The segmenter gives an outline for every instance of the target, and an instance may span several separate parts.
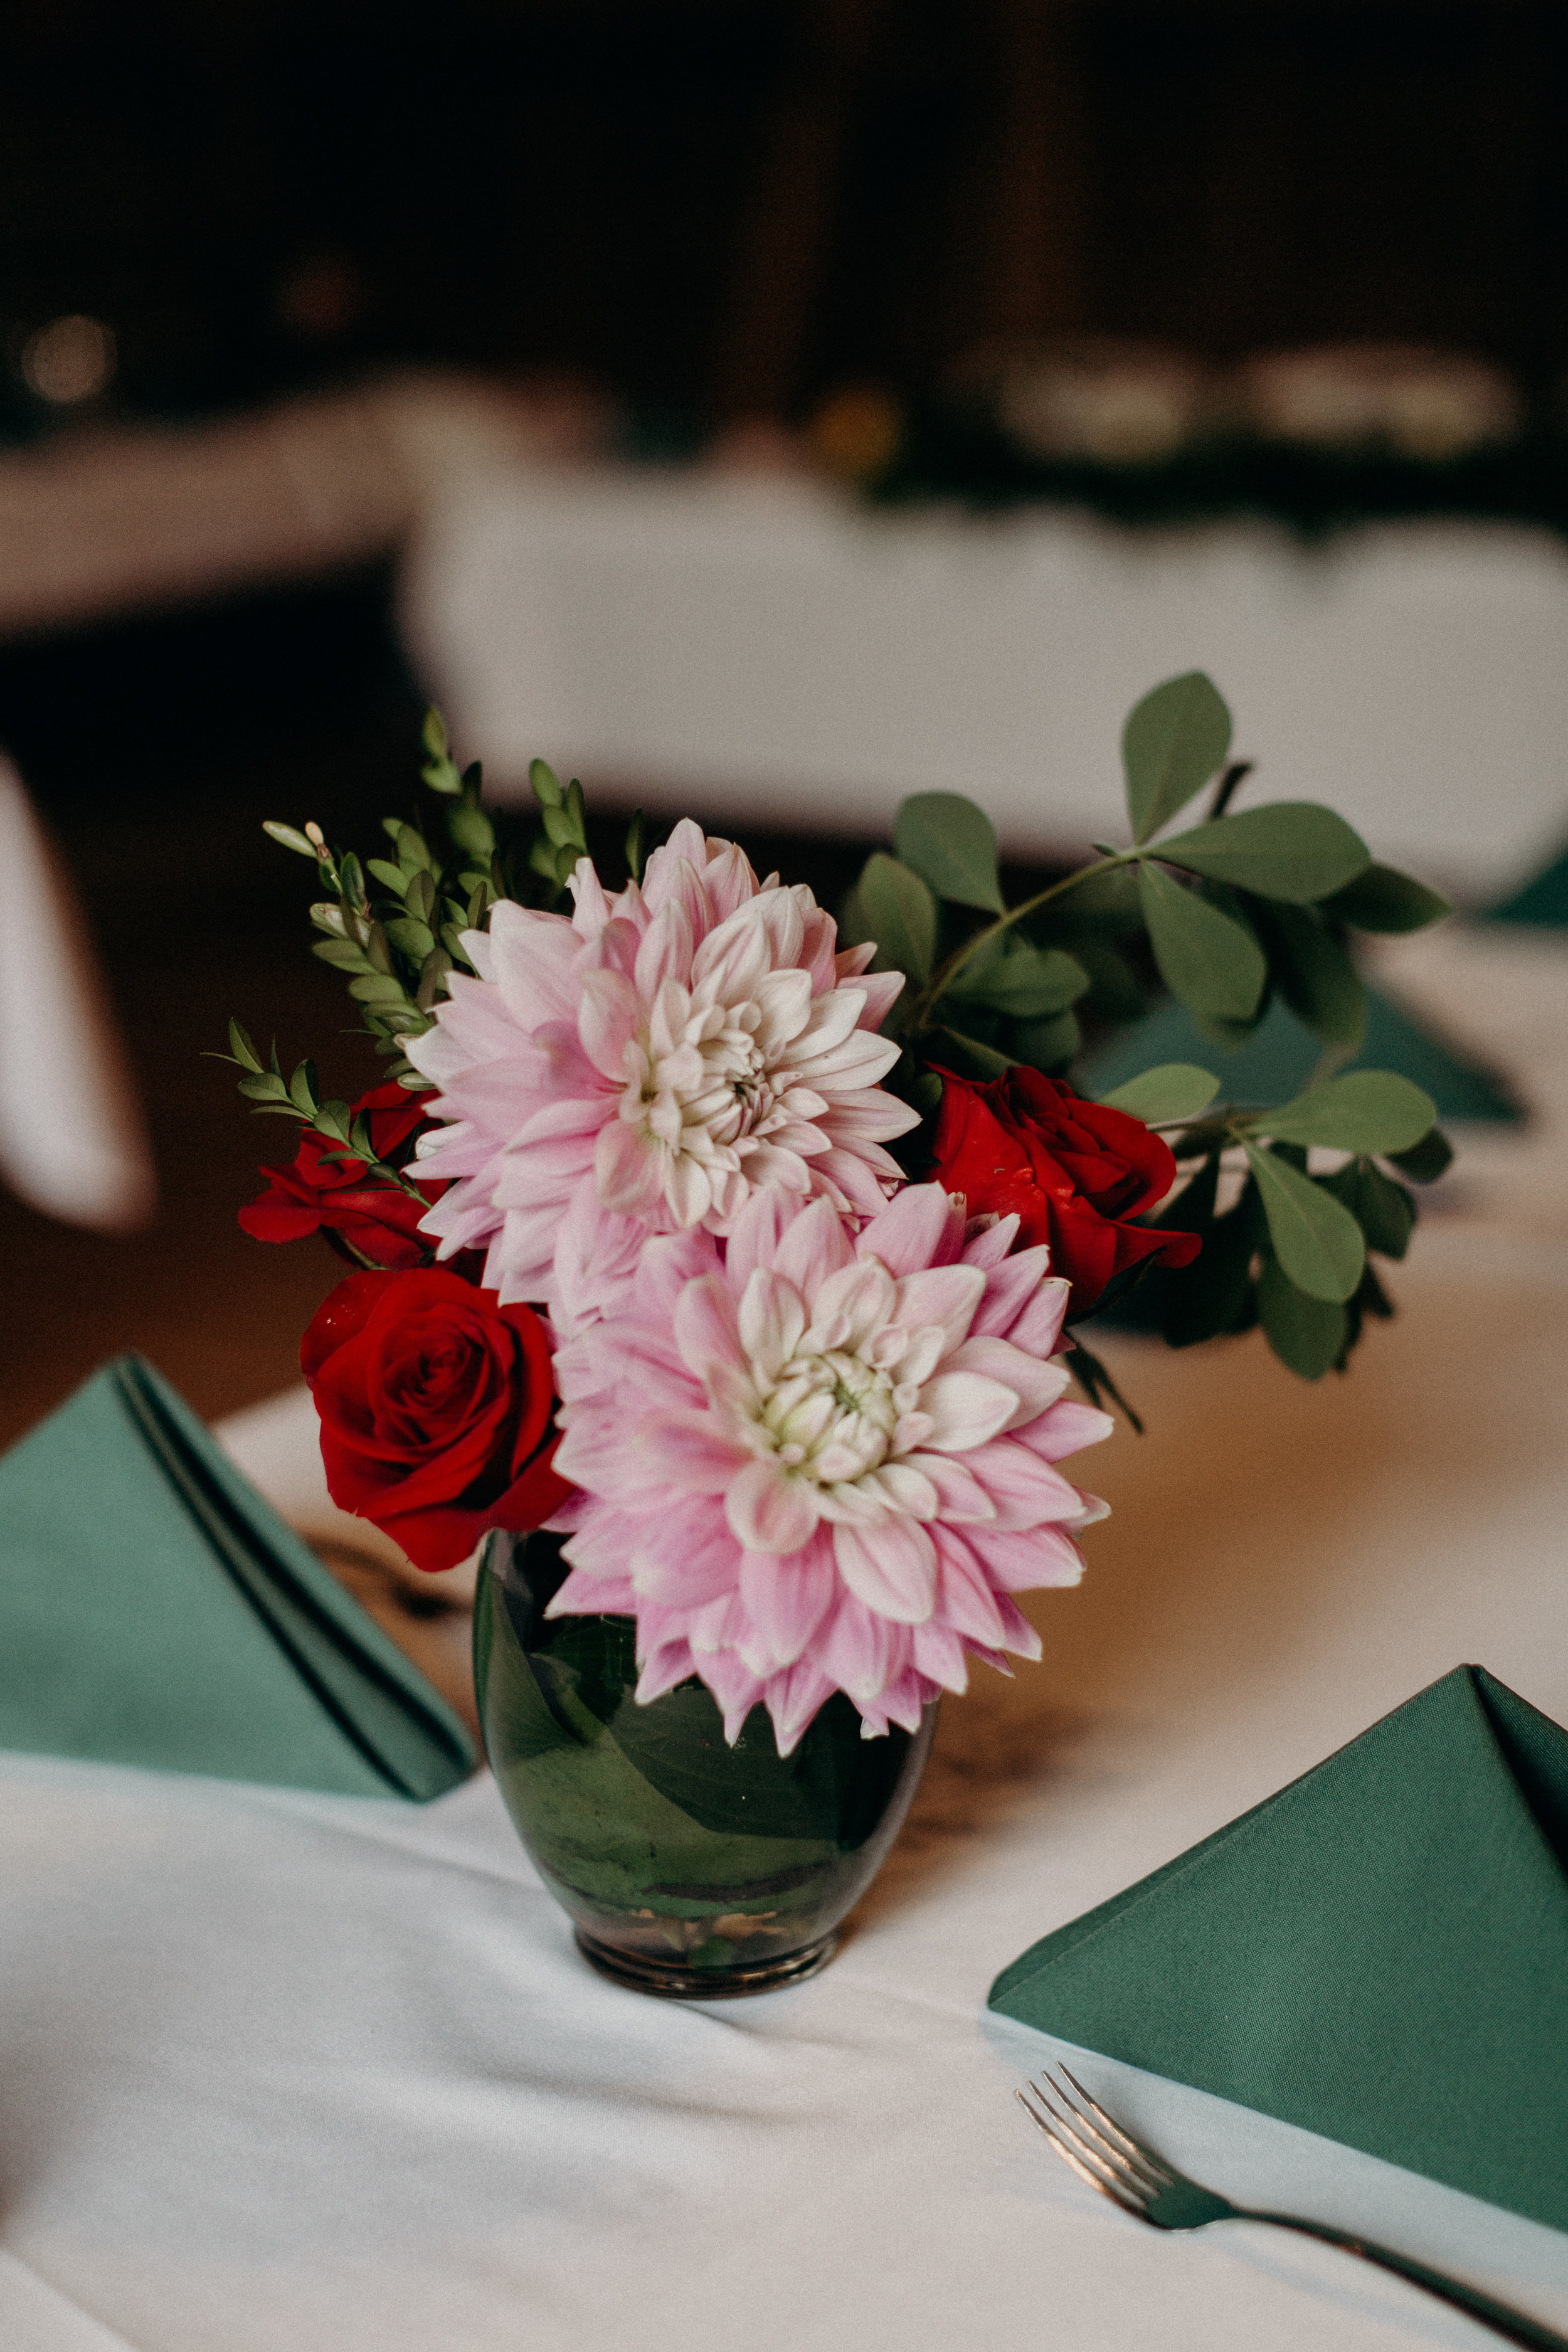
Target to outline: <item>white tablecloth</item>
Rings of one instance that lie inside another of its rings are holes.
[[[1135,534],[1076,514],[1037,509],[986,520],[943,509],[873,514],[811,480],[500,470],[455,479],[428,506],[405,573],[405,633],[467,758],[482,757],[493,782],[520,786],[534,754],[663,812],[842,833],[883,830],[907,792],[958,789],[983,803],[1016,854],[1047,851],[1118,832],[1120,730],[1132,700],[1164,676],[1205,667],[1234,704],[1237,753],[1260,761],[1256,797],[1326,799],[1362,829],[1376,851],[1475,898],[1524,875],[1568,833],[1568,550],[1546,531],[1469,524],[1381,525],[1310,550],[1265,525]]]
[[[1113,1502],[1083,1588],[1037,1601],[1047,1661],[948,1704],[917,1811],[839,1957],[817,1980],[758,2000],[682,2008],[614,1988],[586,1970],[483,1777],[427,1811],[326,1800],[43,1759],[0,1759],[0,2343],[16,2352],[688,2352],[743,2343],[760,2352],[936,2352],[973,2343],[1229,2352],[1473,2344],[1474,2328],[1345,2257],[1248,2225],[1167,2239],[1121,2218],[1057,2164],[1009,2095],[1044,2045],[984,2012],[990,1977],[1026,1945],[1228,1820],[1461,1659],[1478,1659],[1559,1720],[1568,1719],[1567,1250],[1434,1225],[1395,1283],[1402,1318],[1373,1334],[1352,1378],[1301,1389],[1251,1339],[1203,1356],[1123,1344],[1117,1365],[1152,1427],[1101,1448],[1093,1478]],[[1456,2268],[1568,2328],[1568,2238],[1102,2061],[1088,2075],[1149,2137],[1225,2190],[1304,2205]]]

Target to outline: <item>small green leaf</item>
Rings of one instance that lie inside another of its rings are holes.
[[[1247,1157],[1258,1186],[1274,1251],[1291,1283],[1312,1297],[1340,1302],[1350,1297],[1358,1286],[1365,1261],[1365,1246],[1360,1226],[1342,1203],[1277,1154],[1248,1141],[1246,1145]]]
[[[317,859],[318,853],[314,845],[297,828],[278,821],[263,821],[263,830],[271,839],[289,849],[313,860]]]
[[[405,872],[432,869],[432,858],[423,835],[412,825],[391,820],[389,829],[396,847],[399,866]]]
[[[992,1046],[968,1037],[946,1025],[941,1025],[931,1034],[945,1041],[944,1058],[956,1059],[960,1065],[959,1074],[987,1081],[1000,1076],[1015,1065],[1015,1058]]]
[[[406,1001],[401,982],[393,976],[374,972],[349,982],[349,993],[358,1002],[368,1006],[400,1006]]]
[[[1210,679],[1202,672],[1192,672],[1163,683],[1137,703],[1125,723],[1121,747],[1133,840],[1141,844],[1150,839],[1196,793],[1224,761],[1230,746],[1232,725],[1229,710]]]
[[[1322,1145],[1358,1153],[1408,1150],[1431,1129],[1436,1114],[1431,1097],[1408,1079],[1391,1072],[1364,1070],[1349,1073],[1313,1088],[1280,1108],[1256,1115],[1248,1123],[1254,1131],[1268,1135],[1277,1141]]]
[[[1160,844],[1159,856],[1215,880],[1244,887],[1261,897],[1305,905],[1338,890],[1367,868],[1371,856],[1359,835],[1334,812],[1315,803],[1274,803],[1216,819]]]
[[[430,954],[435,945],[434,934],[424,922],[412,918],[395,919],[386,925],[388,938],[400,952],[422,963]]]
[[[308,1058],[297,1065],[289,1084],[289,1096],[300,1113],[307,1118],[313,1118],[319,1103],[319,1083],[315,1064]]]
[[[345,940],[330,939],[312,943],[311,953],[336,969],[353,973],[363,972],[369,969],[367,960],[363,950],[354,942]]]
[[[232,1056],[247,1071],[254,1074],[261,1074],[263,1066],[248,1033],[237,1020],[231,1017],[228,1024],[227,1033]]]
[[[1005,911],[997,874],[998,856],[994,828],[985,814],[966,797],[952,793],[926,793],[904,799],[897,814],[893,842],[899,859],[921,877],[940,898],[996,913]]]
[[[1388,1152],[1385,1156],[1415,1182],[1430,1182],[1443,1175],[1453,1161],[1453,1149],[1440,1129],[1435,1126],[1416,1144],[1405,1150]]]
[[[1373,863],[1358,877],[1322,902],[1321,912],[1332,921],[1363,931],[1384,934],[1413,932],[1451,913],[1450,903],[1421,883],[1392,867]]]
[[[576,850],[579,846],[577,831],[569,811],[563,807],[549,806],[544,809],[542,821],[546,838],[556,847],[569,846]]]
[[[1360,1158],[1350,1160],[1332,1175],[1321,1180],[1326,1189],[1342,1201],[1361,1225],[1368,1248],[1394,1260],[1403,1260],[1417,1220],[1415,1201],[1407,1189],[1377,1168],[1370,1160]]]
[[[1301,1292],[1288,1277],[1276,1256],[1266,1255],[1258,1288],[1259,1318],[1272,1350],[1287,1367],[1310,1382],[1319,1380],[1337,1363],[1344,1348],[1348,1326],[1346,1306]]]
[[[645,832],[644,812],[639,808],[634,811],[628,825],[625,845],[625,856],[630,878],[640,885],[645,861],[644,843]]]
[[[531,869],[551,882],[554,883],[556,877],[556,848],[542,832],[533,839],[529,851],[529,863]]]
[[[576,828],[576,838],[580,845],[586,847],[585,823],[585,803],[583,787],[579,780],[574,778],[567,787],[566,806]]]
[[[355,911],[364,912],[368,902],[360,861],[353,852],[344,853],[340,864],[339,871],[342,896]]]
[[[1144,864],[1139,873],[1141,901],[1154,958],[1165,984],[1194,1013],[1225,1021],[1248,1022],[1257,1009],[1268,974],[1264,957],[1251,933],[1194,892],[1184,888],[1157,867]]]
[[[437,894],[434,877],[429,869],[418,868],[409,874],[405,898],[405,906],[409,915],[426,924],[429,923],[435,910]]]
[[[1220,1084],[1213,1075],[1192,1064],[1172,1063],[1147,1069],[1101,1098],[1104,1106],[1121,1110],[1151,1126],[1194,1118],[1215,1098]]]
[[[432,705],[427,708],[422,726],[422,740],[425,749],[433,759],[446,759],[448,754],[448,739],[443,715],[437,706]]]
[[[465,803],[453,808],[447,814],[448,830],[455,845],[470,856],[489,858],[495,845],[494,830],[489,819],[483,811]]]
[[[543,759],[536,758],[531,761],[529,772],[530,782],[536,800],[542,808],[559,808],[564,801],[564,789],[553,769]]]
[[[446,977],[453,967],[453,959],[444,949],[433,944],[420,972],[415,1001],[417,1009],[423,1013],[428,1013]]]
[[[404,869],[399,866],[380,858],[368,858],[365,869],[401,901],[406,878]]]
[[[321,1103],[311,1123],[317,1131],[340,1143],[347,1143],[350,1106],[343,1100],[335,1098]]]
[[[579,844],[569,842],[559,846],[555,852],[555,876],[560,887],[564,887],[574,874],[579,859],[584,854]]]
[[[309,909],[310,919],[314,925],[331,937],[341,940],[346,937],[346,923],[342,908],[334,902],[323,900],[311,903]]]
[[[249,1099],[260,1103],[285,1105],[289,1103],[288,1090],[279,1077],[266,1071],[243,1077],[237,1082],[238,1091]]]
[[[877,963],[884,970],[902,971],[910,982],[923,984],[931,976],[936,937],[937,904],[924,881],[907,866],[879,851],[869,856],[857,886],[860,914],[878,947]]]
[[[1263,904],[1258,912],[1258,929],[1268,954],[1273,982],[1289,1007],[1326,1044],[1344,1048],[1347,1058],[1362,1045],[1365,1024],[1365,992],[1342,943],[1306,908],[1275,902]]]

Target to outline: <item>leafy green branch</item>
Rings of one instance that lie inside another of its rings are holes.
[[[416,1183],[400,1168],[381,1157],[374,1147],[369,1119],[363,1111],[355,1115],[346,1100],[321,1097],[316,1065],[307,1057],[297,1064],[289,1078],[284,1079],[275,1042],[264,1065],[247,1031],[232,1017],[227,1026],[231,1054],[215,1056],[242,1069],[238,1088],[258,1114],[289,1117],[338,1148],[321,1155],[329,1163],[362,1162],[370,1176],[428,1205]]]

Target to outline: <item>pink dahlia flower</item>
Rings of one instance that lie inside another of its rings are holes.
[[[454,974],[432,1030],[408,1046],[409,1058],[440,1090],[426,1108],[447,1126],[421,1143],[419,1175],[454,1181],[422,1228],[441,1237],[440,1256],[485,1246],[484,1283],[506,1301],[542,1302],[567,1331],[602,1309],[630,1279],[647,1234],[697,1229],[723,1235],[760,1186],[866,1215],[880,1209],[901,1171],[881,1145],[916,1124],[918,1115],[879,1087],[899,1049],[877,1034],[903,979],[867,973],[871,947],[836,952],[836,926],[805,887],[761,886],[742,852],[684,820],[649,860],[643,883],[607,898],[585,858],[573,878],[573,918],[497,904],[488,934],[465,937],[479,977]]]
[[[960,1205],[933,1183],[905,1189],[857,1234],[831,1202],[773,1189],[750,1197],[722,1246],[702,1230],[648,1241],[626,1294],[555,1358],[564,1433],[555,1466],[579,1488],[552,1525],[571,1530],[568,1575],[551,1613],[622,1612],[637,1617],[641,1701],[698,1674],[719,1701],[732,1741],[753,1704],[765,1703],[784,1754],[835,1688],[847,1693],[872,1735],[896,1721],[912,1729],[938,1688],[963,1689],[967,1651],[1002,1666],[1005,1651],[1036,1658],[1041,1643],[1011,1596],[1020,1589],[1076,1582],[1082,1570],[1073,1534],[1104,1510],[1052,1465],[1111,1431],[1110,1416],[1064,1398],[1068,1370],[1053,1359],[1070,1286],[1048,1276],[1044,1244],[1010,1255],[1016,1216],[968,1235]]]

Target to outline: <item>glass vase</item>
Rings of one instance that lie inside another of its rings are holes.
[[[556,1537],[494,1534],[481,1553],[475,1612],[475,1678],[486,1752],[513,1823],[545,1883],[574,1920],[578,1945],[596,1969],[623,1983],[668,1997],[710,1999],[767,1990],[813,1974],[833,1955],[840,1924],[885,1857],[912,1799],[935,1729],[934,1704],[913,1736],[898,1728],[867,1740],[851,1701],[837,1694],[819,1711],[789,1758],[779,1757],[766,1710],[753,1708],[733,1747],[726,1745],[718,1705],[695,1677],[644,1706],[636,1703],[635,1621],[623,1615],[545,1617],[566,1570]]]

